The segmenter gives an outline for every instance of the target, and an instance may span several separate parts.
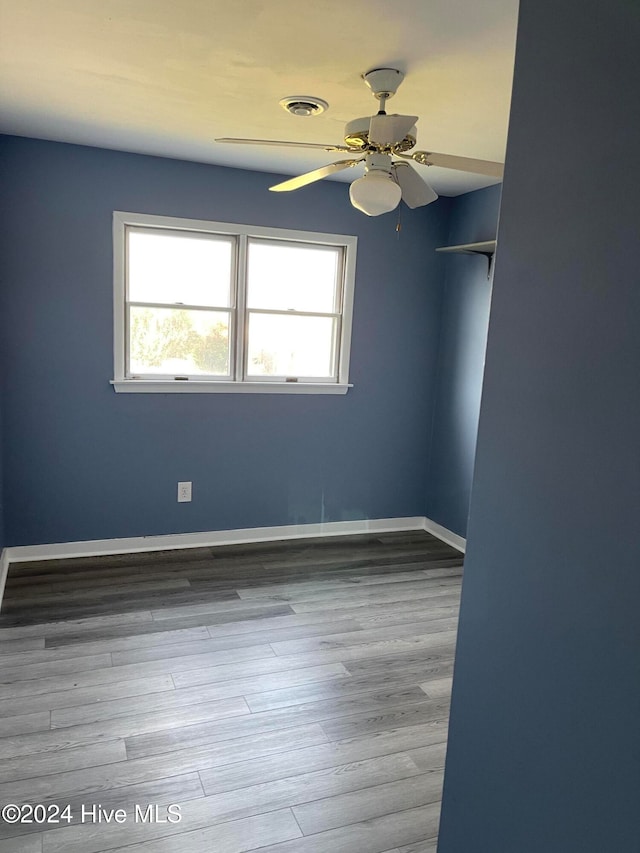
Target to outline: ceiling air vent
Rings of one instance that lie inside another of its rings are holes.
[[[280,100],[279,103],[286,111],[297,117],[306,117],[318,115],[327,110],[329,106],[327,102],[319,98],[311,96],[292,96]]]

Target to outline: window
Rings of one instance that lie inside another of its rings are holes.
[[[355,263],[356,237],[114,212],[114,390],[129,392],[204,392],[347,393]]]

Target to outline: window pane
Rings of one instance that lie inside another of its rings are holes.
[[[250,314],[249,323],[248,357],[247,374],[251,376],[311,377],[324,378],[334,377],[334,336],[335,318],[288,315]]]
[[[232,264],[234,244],[233,238],[222,238],[197,235],[185,235],[157,230],[128,230],[128,281],[130,301],[175,304],[186,304],[221,307],[230,305]]]
[[[276,310],[294,310],[311,312],[332,313],[336,312],[338,274],[341,252],[339,248],[304,245],[298,246],[282,243],[250,240],[248,264],[248,307]]]
[[[230,357],[229,342],[229,313],[220,311],[197,311],[138,307],[132,306],[130,310],[129,374],[209,375],[224,376],[229,374]]]

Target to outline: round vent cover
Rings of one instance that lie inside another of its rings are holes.
[[[307,117],[321,114],[328,109],[328,103],[322,99],[312,96],[292,96],[280,100],[279,103],[285,110],[293,115],[300,117]]]

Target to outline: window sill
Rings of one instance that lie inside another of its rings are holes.
[[[305,394],[344,395],[353,386],[349,384],[327,383],[281,382],[241,382],[182,380],[111,380],[110,383],[117,393],[245,393],[272,394]]]

